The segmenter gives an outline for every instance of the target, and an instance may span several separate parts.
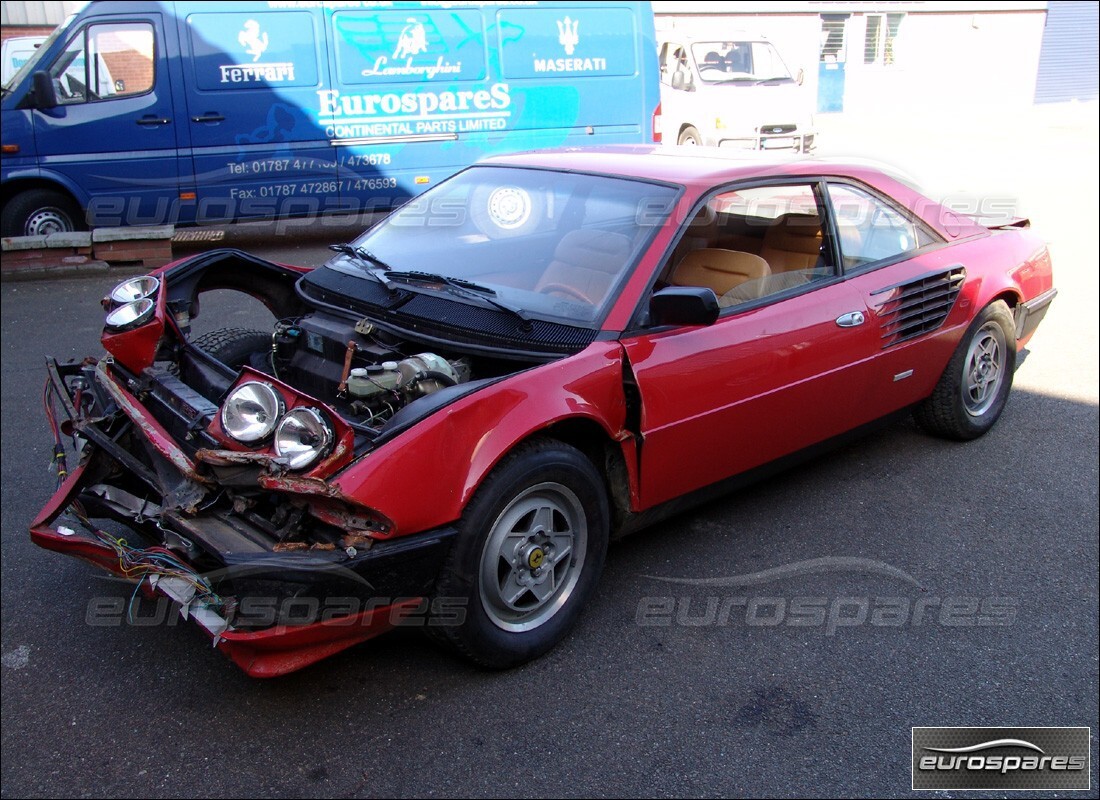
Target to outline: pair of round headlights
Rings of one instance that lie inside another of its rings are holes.
[[[239,384],[227,397],[221,409],[221,423],[225,432],[237,441],[246,444],[254,444],[273,436],[273,447],[277,456],[292,470],[302,469],[311,465],[329,451],[334,439],[333,429],[318,409],[306,407],[296,408],[285,414],[285,404],[281,395],[269,384],[257,380]]]
[[[108,296],[111,308],[105,319],[105,326],[111,331],[125,331],[142,325],[152,317],[155,310],[155,296],[160,287],[160,280],[151,276],[143,276],[129,279],[117,285]]]

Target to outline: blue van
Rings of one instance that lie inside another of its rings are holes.
[[[39,235],[91,225],[183,224],[391,208],[487,154],[551,146],[652,141],[660,102],[653,15],[648,2],[451,3],[271,2],[94,2],[59,26],[2,89],[2,235]]]

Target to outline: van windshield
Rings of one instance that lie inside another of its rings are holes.
[[[794,82],[789,71],[772,44],[765,41],[712,41],[708,42],[697,42],[692,45],[692,53],[697,65],[700,79],[707,83],[767,83]]]
[[[41,44],[37,46],[25,63],[3,84],[3,93],[7,93],[22,82],[24,78],[34,72],[43,55],[57,38],[59,38],[75,19],[75,15],[70,15],[56,28],[51,32]]]

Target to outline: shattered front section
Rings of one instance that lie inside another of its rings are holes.
[[[345,497],[316,472],[334,472],[352,458],[349,438],[309,475],[289,475],[278,458],[259,452],[227,450],[205,431],[218,409],[164,368],[152,365],[137,375],[110,359],[63,365],[49,359],[45,404],[55,439],[60,488],[32,524],[32,539],[44,548],[81,558],[178,603],[181,614],[206,630],[219,648],[253,676],[283,675],[388,630],[422,608],[455,531],[442,529],[386,541],[389,521]],[[62,436],[71,436],[80,462],[68,473]]]

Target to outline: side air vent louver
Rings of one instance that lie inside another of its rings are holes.
[[[966,275],[965,269],[959,265],[940,273],[876,291],[875,295],[887,295],[878,310],[878,315],[882,328],[883,348],[889,347],[931,332],[941,327],[955,303]]]

